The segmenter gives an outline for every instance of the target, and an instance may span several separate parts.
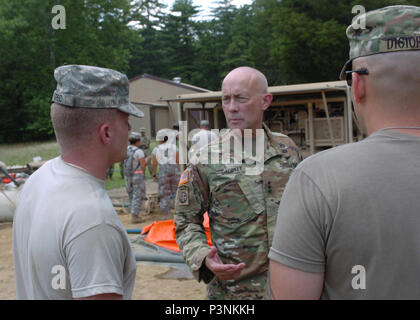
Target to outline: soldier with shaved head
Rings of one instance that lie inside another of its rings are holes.
[[[420,266],[420,235],[418,231],[420,223],[420,184],[420,11],[420,7],[410,6],[390,6],[365,13],[360,19],[366,20],[366,29],[357,29],[352,25],[347,28],[347,36],[350,41],[350,58],[341,72],[341,78],[346,80],[351,89],[351,97],[359,123],[368,137],[360,142],[340,146],[317,154],[305,160],[296,168],[284,192],[272,247],[270,251],[270,273],[271,279],[268,294],[272,297],[281,299],[420,299],[420,288],[416,280]]]
[[[177,190],[175,220],[177,240],[185,260],[198,280],[208,284],[207,299],[263,299],[268,267],[268,251],[270,247],[278,208],[283,190],[291,172],[300,160],[300,154],[294,142],[283,134],[271,132],[263,123],[264,111],[270,106],[272,99],[265,76],[258,70],[248,67],[240,67],[230,72],[225,78],[222,85],[222,106],[229,128],[207,146],[200,149],[195,155],[187,169],[181,175]],[[203,225],[203,215],[208,211],[213,247],[209,248]],[[255,149],[263,151],[254,157],[254,150],[241,149],[238,156],[236,144],[231,149],[230,144],[231,139],[243,145],[250,141]],[[261,165],[260,170],[252,171],[258,161]],[[228,161],[211,161],[215,159]]]

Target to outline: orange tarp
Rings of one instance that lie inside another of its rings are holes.
[[[173,251],[180,252],[180,250],[176,242],[174,220],[165,220],[163,221],[156,221],[149,225],[145,226],[142,230],[142,234],[148,233],[145,239],[145,241],[165,248]],[[204,216],[204,220],[203,224],[208,244],[211,248],[212,244],[210,236],[209,221],[207,211]]]

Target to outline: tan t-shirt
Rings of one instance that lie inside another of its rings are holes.
[[[383,130],[373,134],[361,142],[345,145],[319,153],[303,161],[295,170],[288,183],[281,202],[272,247],[268,258],[289,267],[308,272],[325,272],[325,281],[322,295],[322,299],[420,299],[420,286],[418,282],[420,264],[420,137],[400,133],[387,130]]]

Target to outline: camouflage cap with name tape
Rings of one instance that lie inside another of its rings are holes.
[[[359,16],[357,20],[348,27],[346,33],[350,43],[349,59],[344,66],[340,74],[340,79],[345,79],[346,76],[345,71],[352,69],[352,61],[356,58],[370,55],[400,51],[415,50],[420,50],[420,7],[415,6],[395,5],[367,12]],[[365,21],[365,26],[361,27],[358,21]]]
[[[144,113],[131,104],[129,100],[129,82],[127,76],[115,70],[92,66],[78,65],[65,65],[55,69],[54,76],[57,82],[57,87],[53,95],[52,101],[62,105],[78,108],[118,109],[122,112],[138,117],[144,117]]]

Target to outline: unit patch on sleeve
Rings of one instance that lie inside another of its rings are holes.
[[[189,191],[188,187],[185,186],[178,189],[178,204],[181,205],[189,205]]]
[[[180,186],[189,182],[189,175],[188,170],[185,170],[181,175],[180,180],[178,186]]]

